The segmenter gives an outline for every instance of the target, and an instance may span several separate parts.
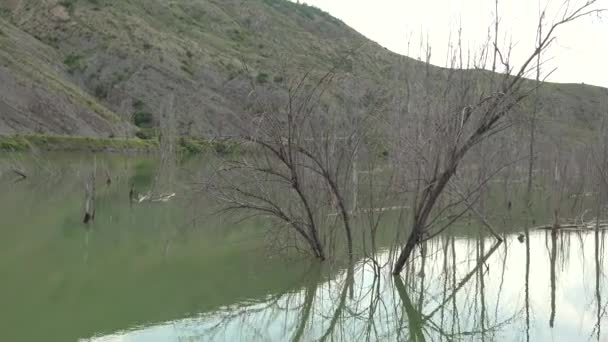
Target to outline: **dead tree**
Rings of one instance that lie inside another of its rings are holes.
[[[327,255],[322,242],[320,231],[333,207],[339,212],[344,229],[349,257],[353,255],[351,224],[345,188],[356,149],[358,134],[351,130],[340,130],[330,121],[329,108],[321,105],[328,86],[335,74],[331,71],[316,77],[308,73],[290,84],[289,89],[260,89],[253,84],[248,112],[240,123],[241,134],[252,151],[247,157],[224,156],[216,178],[211,187],[218,197],[225,205],[224,210],[238,210],[271,217],[292,230],[303,240],[315,257],[324,260]]]
[[[399,274],[416,246],[428,238],[431,218],[438,202],[469,151],[486,139],[504,130],[508,125],[504,119],[511,111],[527,97],[534,92],[535,86],[528,86],[525,78],[533,71],[541,67],[538,63],[535,67],[532,63],[548,48],[554,40],[556,29],[578,18],[601,11],[594,7],[596,1],[590,0],[578,6],[569,1],[565,1],[556,20],[545,30],[538,30],[538,41],[534,50],[514,74],[509,59],[509,54],[495,46],[496,55],[504,68],[503,76],[493,75],[486,82],[468,77],[458,70],[471,67],[460,59],[454,61],[444,73],[438,88],[441,92],[435,98],[440,98],[433,103],[430,96],[425,96],[426,101],[420,108],[425,112],[428,123],[435,126],[425,130],[432,130],[432,134],[424,143],[429,148],[420,148],[420,142],[409,147],[417,150],[418,156],[424,163],[424,169],[419,169],[414,195],[413,222],[407,241],[401,250],[393,269],[393,274]],[[546,12],[541,12],[539,27],[543,25]],[[473,65],[485,69],[485,63],[482,59],[480,65]],[[426,71],[427,80],[435,77]],[[425,92],[430,90],[427,83]]]

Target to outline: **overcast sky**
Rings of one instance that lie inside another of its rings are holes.
[[[429,38],[432,48],[432,64],[446,66],[447,47],[451,35],[453,42],[456,37],[459,23],[462,23],[463,45],[476,52],[487,36],[488,28],[493,24],[494,10],[494,1],[490,0],[308,0],[300,1],[320,8],[330,13],[372,40],[393,51],[417,58],[420,54],[419,44],[421,35]],[[608,87],[608,16],[604,14],[602,19],[596,16],[583,19],[562,27],[557,33],[558,39],[547,54],[545,71],[558,68],[548,79],[555,82],[584,83]],[[535,38],[539,4],[538,0],[503,0],[499,7],[501,30],[499,36],[504,43],[511,41],[516,44],[513,53],[513,61],[520,61],[532,51]],[[548,19],[553,17],[563,0],[550,0]],[[599,5],[608,8],[608,0],[598,0]],[[541,0],[544,6],[548,0]]]

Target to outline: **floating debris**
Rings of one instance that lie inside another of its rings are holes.
[[[137,199],[135,200],[137,203],[150,202],[167,202],[176,197],[176,193],[165,193],[155,196],[152,195],[150,190],[147,193],[143,194],[137,194]],[[131,199],[132,202],[135,195],[133,190],[132,188],[129,195]]]
[[[151,194],[149,190],[147,193],[142,195],[143,194],[138,194],[137,202],[140,203],[150,200],[151,196]]]
[[[151,202],[167,202],[176,196],[176,193],[172,193],[168,194],[162,194],[155,198],[151,199]]]

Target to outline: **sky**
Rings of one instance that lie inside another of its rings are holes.
[[[427,40],[432,48],[431,63],[440,66],[446,65],[449,42],[455,43],[458,35],[458,27],[462,27],[462,40],[465,50],[478,51],[488,35],[488,30],[492,25],[495,12],[493,0],[306,0],[301,2],[318,7],[338,18],[370,39],[395,52],[416,58],[421,57],[420,40]],[[575,83],[582,83],[608,87],[608,13],[599,16],[595,15],[580,19],[561,27],[556,33],[557,38],[543,58],[545,74],[549,73],[547,80],[554,82]],[[555,19],[563,0],[502,0],[499,6],[499,45],[507,46],[512,42],[514,47],[512,51],[512,64],[520,63],[533,52],[540,4],[547,9],[547,20]],[[597,7],[608,8],[608,0],[598,0]],[[581,3],[587,0],[572,0],[573,3]]]

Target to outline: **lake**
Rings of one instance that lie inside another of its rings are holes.
[[[352,264],[336,258],[322,264],[308,257],[271,248],[267,220],[259,217],[247,220],[215,213],[219,208],[201,184],[211,168],[204,157],[182,161],[179,168],[166,170],[151,156],[88,155],[53,153],[43,157],[18,154],[0,154],[0,341],[318,341],[608,341],[608,286],[605,262],[606,231],[569,231],[531,230],[527,240],[520,242],[525,214],[518,207],[500,214],[505,240],[501,245],[489,236],[480,236],[480,224],[474,221],[463,224],[427,242],[423,250],[419,249],[402,277],[391,276],[390,232],[378,241],[379,248],[374,258],[358,256]],[[95,220],[89,225],[82,223],[87,178],[95,169]],[[551,217],[550,210],[543,207],[538,217]],[[22,180],[13,169],[22,170],[28,177]]]

